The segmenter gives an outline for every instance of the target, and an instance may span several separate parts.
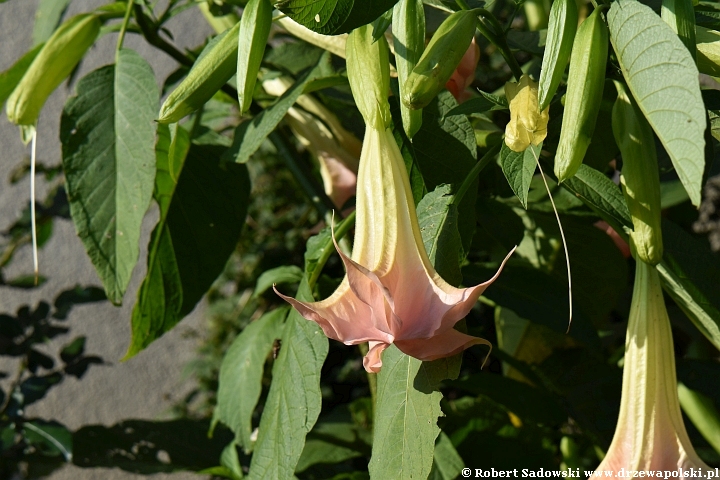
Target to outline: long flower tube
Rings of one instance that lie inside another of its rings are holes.
[[[709,468],[698,456],[692,447],[683,422],[678,398],[673,343],[669,320],[665,306],[659,276],[656,268],[638,260],[630,316],[627,333],[620,412],[617,426],[610,448],[597,470],[603,478],[627,478],[628,472],[651,471],[670,471],[673,478],[686,478],[695,476]]]
[[[346,268],[346,275],[339,287],[329,298],[318,302],[304,302],[279,294],[309,320],[316,322],[328,337],[350,345],[369,342],[369,350],[362,363],[368,372],[378,372],[382,365],[381,354],[393,342],[405,354],[428,361],[453,355],[475,344],[489,345],[489,341],[459,332],[452,327],[469,312],[485,289],[497,278],[499,272],[487,282],[468,288],[455,288],[443,280],[430,263],[421,235],[405,163],[389,125],[387,45],[383,37],[374,43],[370,30],[364,26],[351,34],[348,43],[348,73],[353,94],[367,124],[360,159],[356,200],[356,234],[351,258],[338,251]]]

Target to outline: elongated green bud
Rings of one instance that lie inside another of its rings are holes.
[[[697,26],[697,65],[700,72],[716,77],[720,77],[720,32]]]
[[[694,60],[696,57],[696,33],[695,14],[692,0],[662,0],[661,17],[678,35],[681,40],[690,52]]]
[[[407,80],[402,97],[402,102],[411,109],[417,109],[424,108],[443,88],[454,72],[473,39],[477,23],[477,17],[475,12],[471,10],[461,10],[450,15],[440,26],[433,36],[417,64],[413,69]]]
[[[564,72],[570,59],[578,22],[578,13],[576,0],[555,0],[551,6],[547,37],[539,82],[538,93],[540,110],[544,110],[550,103],[561,81]]]
[[[604,84],[608,45],[608,29],[601,16],[600,11],[596,9],[579,27],[573,45],[562,126],[558,147],[556,154],[554,171],[560,182],[572,177],[580,167],[592,137],[601,103]]]
[[[17,86],[8,99],[7,106],[7,116],[10,121],[19,125],[34,125],[45,102],[49,96],[70,74],[89,48],[95,41],[100,30],[101,23],[97,16],[90,14],[83,14],[72,17],[61,25],[51,36],[39,52]]]
[[[412,71],[420,59],[425,47],[425,15],[422,0],[400,0],[393,8],[392,30],[394,39],[395,59],[401,98],[405,96],[408,85],[406,82]],[[412,138],[422,125],[422,111],[409,109],[405,104],[401,102],[401,111],[403,126],[408,138]]]
[[[241,113],[247,111],[251,103],[254,89],[271,27],[273,7],[268,0],[250,0],[244,10],[240,23],[237,64],[237,80],[238,94]]]
[[[366,123],[377,130],[383,131],[390,126],[391,116],[388,100],[389,86],[389,47],[383,35],[377,41],[373,40],[372,29],[371,25],[365,25],[352,31],[348,37],[346,47],[348,77],[355,102]]]
[[[240,27],[240,22],[232,28],[217,37],[208,45],[195,63],[187,76],[166,99],[161,108],[158,123],[174,123],[203,106],[236,72],[237,68],[238,42],[238,34]]]
[[[663,247],[661,227],[661,209],[659,173],[652,129],[622,83],[615,81],[618,92],[618,96],[612,111],[612,125],[614,137],[621,151],[623,163],[621,183],[625,199],[632,218],[634,231],[630,235],[630,244],[635,258],[651,265],[655,265],[661,261],[663,256]]]

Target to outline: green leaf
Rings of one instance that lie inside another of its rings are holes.
[[[54,421],[50,422],[39,420],[33,420],[23,423],[23,433],[27,443],[35,448],[44,455],[49,456],[55,456],[62,455],[67,462],[71,461],[73,449],[72,434],[66,427]]]
[[[271,106],[264,110],[255,117],[240,124],[235,131],[233,143],[229,150],[223,155],[223,159],[245,164],[261,145],[266,138],[277,126],[292,106],[303,93],[305,87],[310,81],[323,76],[329,67],[330,54],[325,53],[320,59],[316,67],[298,80]]]
[[[415,161],[421,171],[427,190],[431,191],[441,184],[453,185],[453,191],[461,185],[477,162],[477,149],[473,127],[465,116],[448,117],[447,113],[458,105],[451,93],[443,90],[423,111],[423,121],[420,129],[413,139],[412,145]],[[468,252],[476,228],[475,219],[475,204],[478,184],[477,180],[471,184],[458,206],[458,227],[464,252]]]
[[[281,0],[276,6],[281,11],[298,23],[315,32],[327,35],[335,35],[349,32],[358,27],[368,24],[393,7],[397,0]]]
[[[423,362],[404,354],[392,344],[383,353],[383,366],[377,378],[377,399],[374,424],[373,449],[369,467],[371,478],[404,480],[409,479],[427,478],[431,471],[436,438],[440,432],[436,419],[442,414],[439,403],[442,397],[442,393],[434,391],[440,379],[429,366],[434,362]]]
[[[447,185],[440,185],[432,192],[426,195],[417,206],[417,215],[420,229],[426,251],[431,262],[439,274],[451,285],[459,286],[462,281],[462,277],[459,264],[462,247],[457,226],[457,209],[454,204],[454,197],[451,193],[451,187]]]
[[[372,33],[374,41],[377,41],[380,37],[384,36],[386,32],[390,26],[392,22],[393,11],[392,6],[391,8],[378,17],[372,22],[373,31]]]
[[[191,145],[174,190],[170,170],[159,170],[163,187],[159,183],[157,191],[161,199],[172,194],[165,217],[161,219],[151,236],[148,260],[148,271],[138,293],[138,298],[132,314],[132,339],[125,358],[130,358],[173,327],[192,310],[221,272],[235,248],[245,221],[250,190],[250,184],[247,168],[243,165],[221,163],[219,159],[225,149],[221,147]],[[167,199],[160,204],[168,204]]]
[[[317,419],[321,409],[320,372],[328,351],[328,340],[316,323],[305,320],[294,308],[289,315],[283,332],[281,349],[273,367],[273,379],[260,423],[258,436],[251,462],[249,479],[280,479],[291,478],[304,448],[306,434],[311,430]],[[312,297],[307,282],[302,282],[299,288],[297,298],[304,301],[311,301]]]
[[[251,439],[252,427],[252,416],[261,393],[264,367],[265,361],[272,349],[275,339],[280,337],[283,324],[289,312],[289,307],[283,307],[266,314],[249,324],[233,342],[224,357],[220,368],[217,404],[213,416],[213,425],[220,421],[236,433],[236,442],[249,453],[254,445]]]
[[[36,46],[45,42],[52,34],[59,25],[66,10],[72,0],[40,0],[35,15],[35,22],[32,33],[33,43]]]
[[[368,446],[360,437],[357,426],[351,423],[328,423],[318,423],[309,435],[295,472],[300,473],[317,464],[334,464],[362,456]]]
[[[0,74],[0,108],[4,103],[18,84],[44,44],[39,45],[37,45],[27,52],[19,59],[7,70]]]
[[[463,460],[457,452],[450,439],[445,433],[441,431],[436,441],[433,459],[433,466],[428,480],[455,480],[465,465]]]
[[[632,221],[620,187],[600,172],[586,165],[581,165],[577,173],[572,177],[566,180],[562,185],[574,194],[608,222],[617,232],[622,232],[622,227],[632,228]]]
[[[465,115],[477,113],[484,113],[489,111],[502,110],[509,110],[509,105],[506,98],[480,91],[478,91],[481,96],[476,98],[472,98],[453,108],[449,112],[445,114],[446,116]]]
[[[239,480],[244,477],[237,450],[235,443],[232,442],[226,446],[221,455],[220,460],[221,466],[225,468],[229,473],[232,480]]]
[[[698,70],[692,57],[680,39],[666,23],[646,5],[633,0],[618,0],[612,4],[607,16],[611,40],[624,76],[633,95],[643,113],[666,149],[681,180],[686,189],[693,204],[699,206],[701,198],[702,177],[705,163],[704,155],[706,116],[698,81]]]
[[[716,291],[720,283],[720,263],[715,255],[710,252],[706,244],[698,242],[695,238],[670,221],[664,220],[662,224],[664,249],[663,261],[657,266],[666,291],[681,308],[694,324],[716,347],[720,349],[720,302]]]
[[[304,272],[299,267],[292,265],[294,266],[282,266],[271,269],[264,272],[258,277],[253,295],[255,296],[259,296],[275,284],[292,283],[298,283],[302,280]]]
[[[720,413],[711,398],[687,387],[682,383],[678,383],[678,395],[681,407],[690,420],[703,436],[712,446],[716,452],[720,453]]]
[[[109,300],[115,304],[120,304],[139,254],[139,242],[142,219],[151,199],[155,174],[154,140],[156,125],[154,121],[159,95],[153,72],[148,63],[134,51],[123,48],[118,55],[118,64],[99,68],[82,79],[77,86],[78,95],[69,99],[64,109],[61,122],[61,133],[63,160],[70,211],[77,231],[103,283]]]
[[[516,152],[512,150],[503,142],[500,153],[500,165],[513,191],[518,198],[525,209],[527,209],[527,199],[531,181],[535,171],[540,152],[542,148],[542,143],[537,146],[531,145],[522,152]]]

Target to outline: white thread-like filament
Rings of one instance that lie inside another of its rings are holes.
[[[36,222],[35,199],[35,180],[36,160],[37,128],[34,128],[32,134],[31,153],[30,176],[30,198],[31,228],[33,257],[34,275],[34,283],[37,287],[39,280],[38,252],[37,241]]]
[[[551,193],[542,168],[539,162],[539,158],[534,149],[530,145],[530,148],[536,161],[538,167],[553,208],[560,231],[563,244],[566,261],[568,281],[569,309],[569,320],[567,333],[569,332],[572,321],[573,306],[572,305],[572,288],[570,264],[568,250],[563,228]]]

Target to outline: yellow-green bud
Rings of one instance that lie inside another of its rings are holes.
[[[89,48],[95,41],[100,30],[101,23],[97,16],[90,14],[83,14],[72,17],[61,25],[50,37],[37,55],[17,86],[8,99],[7,106],[7,116],[10,121],[19,125],[34,125],[45,102],[49,96],[70,74]]]
[[[273,7],[268,0],[250,0],[244,10],[240,23],[237,64],[237,82],[239,101],[241,113],[247,111],[251,103],[254,89],[271,27]]]
[[[371,25],[365,25],[352,31],[348,37],[346,47],[348,77],[355,102],[366,123],[377,130],[385,130],[391,123],[391,115],[388,101],[389,87],[389,47],[383,35],[375,42],[373,38]]]
[[[158,122],[163,123],[174,123],[203,106],[236,72],[237,68],[238,42],[238,34],[240,27],[240,22],[222,35],[204,54],[195,63],[187,76],[180,84],[167,98],[161,107]]]
[[[622,155],[623,165],[621,179],[622,190],[633,222],[633,231],[630,235],[631,249],[635,258],[651,265],[657,265],[663,258],[663,247],[661,225],[661,209],[659,173],[652,129],[622,83],[615,82],[619,93],[612,112],[612,125],[614,137]]]
[[[471,10],[461,10],[450,15],[438,28],[417,64],[413,69],[406,82],[402,98],[402,102],[411,109],[423,108],[443,89],[457,67],[472,41],[478,20],[475,12]]]
[[[601,16],[601,11],[597,9],[579,26],[573,45],[564,112],[560,137],[556,154],[554,171],[560,182],[572,177],[579,169],[592,138],[603,94],[608,47],[608,29]]]

